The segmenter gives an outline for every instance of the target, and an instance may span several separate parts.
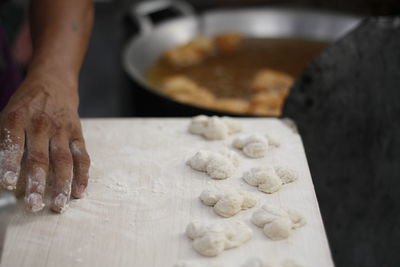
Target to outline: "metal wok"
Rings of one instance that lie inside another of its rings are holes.
[[[148,69],[160,56],[165,50],[187,42],[197,35],[211,36],[222,32],[233,31],[241,32],[244,36],[253,37],[300,38],[328,41],[333,41],[339,38],[356,26],[360,20],[356,17],[337,13],[300,9],[276,8],[258,8],[213,10],[200,14],[195,14],[191,6],[184,2],[171,0],[158,0],[154,1],[145,1],[131,7],[130,14],[139,24],[140,32],[128,42],[123,52],[123,65],[126,72],[129,76],[140,88],[136,95],[136,103],[142,111],[142,115],[163,116],[188,116],[200,113],[209,114],[222,114],[220,112],[177,102],[163,95],[150,85],[146,77]],[[182,15],[154,25],[151,20],[149,15],[167,9],[177,10]]]

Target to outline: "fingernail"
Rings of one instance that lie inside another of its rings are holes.
[[[53,210],[57,212],[62,213],[65,211],[68,206],[68,197],[64,194],[60,193],[59,196],[58,194],[54,200],[53,206]]]
[[[35,213],[43,209],[45,205],[43,202],[42,197],[40,194],[36,193],[31,193],[25,198],[25,202],[28,210]]]
[[[85,185],[81,185],[77,187],[76,192],[76,196],[80,198],[81,198],[85,195],[84,194],[86,187]]]
[[[11,171],[7,171],[3,176],[2,178],[2,182],[4,186],[5,186],[7,190],[12,190],[16,189],[17,179],[18,181],[18,176],[15,172]]]

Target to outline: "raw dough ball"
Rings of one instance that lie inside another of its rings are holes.
[[[234,152],[225,150],[218,152],[208,151],[202,150],[198,152],[186,162],[194,170],[205,172],[213,179],[225,179],[232,176],[239,164],[238,156]]]
[[[203,136],[208,139],[212,140],[216,140],[225,139],[229,134],[229,129],[227,126],[220,118],[216,117],[211,117],[208,121],[207,127],[205,129],[203,133]]]
[[[213,152],[202,150],[198,151],[193,157],[188,160],[187,163],[192,169],[205,172],[208,164],[211,159],[211,154],[215,152]]]
[[[276,135],[270,134],[271,133],[267,134],[266,135],[266,136],[268,140],[269,145],[276,147],[279,147],[282,143],[282,142],[281,138]]]
[[[207,232],[202,236],[193,240],[193,248],[202,255],[205,256],[211,257],[216,256],[220,254],[224,251],[225,247],[225,243],[226,239],[224,233],[218,232]]]
[[[224,139],[230,135],[241,131],[242,129],[241,125],[230,118],[226,117],[221,118],[216,116],[208,117],[204,115],[200,115],[193,118],[189,126],[188,131],[193,134],[201,135],[207,139],[212,140],[220,140]]]
[[[255,225],[259,227],[263,227],[266,224],[270,223],[274,220],[281,217],[287,217],[289,216],[286,210],[283,209],[270,204],[264,204],[260,209],[253,213],[252,220],[252,221]]]
[[[242,135],[234,139],[233,144],[232,142],[233,147],[240,149],[242,149],[243,153],[247,156],[251,158],[259,158],[264,157],[268,148],[268,142],[267,138],[261,135],[257,134],[253,134],[249,135],[248,134],[246,135]]]
[[[252,222],[259,227],[262,227],[264,234],[268,237],[273,240],[280,240],[288,238],[290,235],[292,230],[300,227],[305,225],[305,220],[303,216],[296,211],[277,207],[269,204],[264,204],[260,209],[253,213]]]
[[[279,190],[282,186],[282,182],[281,180],[272,167],[266,167],[264,168],[253,168],[249,171],[245,172],[243,175],[243,180],[247,182],[249,184],[253,186],[257,186],[260,191],[271,194]]]
[[[279,217],[269,223],[265,224],[264,228],[263,229],[264,234],[273,240],[280,240],[288,238],[290,235],[292,227],[292,223],[289,217]]]
[[[290,183],[296,180],[297,180],[298,176],[297,172],[295,170],[285,167],[279,166],[274,168],[277,174],[280,178],[284,184]]]
[[[224,223],[224,231],[226,239],[225,245],[225,249],[229,249],[238,247],[245,243],[249,240],[251,239],[253,233],[252,231],[244,222],[240,221],[230,221],[226,223]]]
[[[217,156],[210,160],[210,161],[208,165],[207,164],[206,172],[209,176],[215,179],[225,179],[233,175],[235,168],[231,161],[227,160],[225,157],[221,156]]]
[[[242,208],[243,200],[244,200],[242,195],[240,194],[230,194],[228,193],[216,203],[214,207],[214,211],[219,215],[223,217],[231,217],[239,212]]]
[[[201,201],[206,205],[210,206],[214,206],[214,211],[219,215],[223,217],[229,217],[233,216],[242,210],[248,209],[254,207],[257,203],[258,198],[254,193],[246,191],[237,190],[231,187],[219,187],[215,188],[211,187],[203,191],[200,196]]]
[[[233,134],[238,133],[242,131],[242,126],[239,122],[229,117],[225,116],[221,118],[222,120],[228,128],[229,132],[229,134]]]
[[[299,228],[305,225],[306,223],[304,216],[297,211],[292,209],[288,209],[286,210],[292,222],[292,228],[295,229]]]
[[[258,168],[253,168],[243,174],[243,178],[248,184],[253,186],[257,186],[260,191],[271,194],[279,190],[282,186],[284,184],[290,183],[294,181],[298,178],[298,174],[295,170],[285,167],[278,166],[274,168],[270,167]]]
[[[203,223],[198,221],[194,221],[187,226],[186,233],[189,238],[193,240],[193,248],[202,255],[210,257],[217,256],[225,250],[237,247],[247,242],[252,236],[252,230],[247,225],[240,221],[233,221],[218,223]]]

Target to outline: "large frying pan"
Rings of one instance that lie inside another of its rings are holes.
[[[197,113],[214,114],[221,114],[220,112],[199,108],[189,105],[180,103],[166,97],[155,90],[148,82],[146,78],[147,70],[160,56],[166,50],[186,42],[198,35],[211,36],[222,32],[233,31],[241,32],[245,36],[253,37],[302,38],[327,41],[333,41],[342,36],[358,24],[359,19],[349,15],[311,10],[280,8],[261,8],[213,10],[200,14],[195,14],[191,6],[184,2],[176,0],[155,0],[142,2],[131,7],[130,14],[139,24],[140,32],[129,41],[123,53],[123,61],[124,69],[133,81],[145,90],[153,103],[142,100],[138,102],[146,105],[151,110],[157,110],[157,114],[146,113],[150,115],[192,115]],[[181,16],[167,20],[154,26],[149,15],[166,9],[173,9],[179,12]]]

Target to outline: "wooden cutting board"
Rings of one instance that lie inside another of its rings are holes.
[[[189,119],[96,119],[82,121],[88,149],[92,159],[91,178],[86,198],[72,201],[69,209],[61,216],[46,210],[34,215],[23,211],[22,204],[11,220],[5,245],[2,266],[41,266],[108,266],[171,267],[179,260],[195,260],[208,266],[211,262],[222,263],[228,267],[238,267],[251,257],[273,258],[278,261],[288,258],[293,259],[310,267],[329,267],[333,264],[312,181],[300,136],[288,124],[276,119],[237,119],[243,124],[244,132],[278,135],[283,142],[280,148],[271,148],[266,157],[261,159],[248,159],[238,151],[241,161],[237,173],[229,179],[219,181],[210,179],[206,174],[192,170],[185,163],[187,159],[200,149],[214,149],[229,148],[233,137],[223,141],[208,141],[187,132]],[[307,225],[295,231],[289,239],[281,241],[270,241],[259,228],[251,224],[250,218],[255,208],[240,213],[233,218],[243,219],[254,231],[253,239],[241,247],[229,250],[215,258],[207,258],[199,255],[191,248],[192,242],[184,234],[186,226],[193,219],[216,221],[231,220],[217,216],[210,207],[204,206],[197,197],[208,184],[228,184],[258,193],[260,200],[259,206],[265,202],[297,209],[306,217]],[[301,174],[298,181],[284,186],[279,192],[270,195],[259,192],[255,188],[244,183],[241,178],[242,173],[252,167],[262,166],[268,164],[283,164],[295,169]]]

